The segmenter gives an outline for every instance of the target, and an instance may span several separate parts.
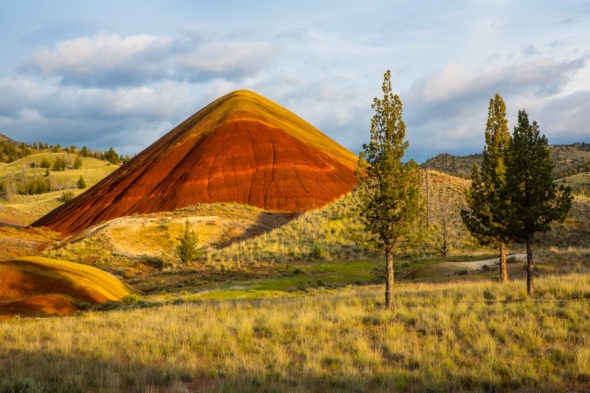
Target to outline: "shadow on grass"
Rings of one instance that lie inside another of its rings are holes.
[[[113,354],[61,353],[48,351],[34,352],[11,350],[0,352],[0,391],[12,391],[11,387],[25,382],[38,389],[18,390],[24,392],[52,392],[59,393],[82,392],[299,392],[508,392],[587,392],[590,380],[581,380],[575,376],[561,383],[524,379],[503,379],[499,377],[494,380],[481,379],[474,375],[453,373],[449,370],[438,375],[427,375],[419,369],[419,365],[410,364],[392,372],[357,373],[353,376],[328,359],[323,364],[323,369],[316,372],[308,372],[305,363],[297,362],[288,374],[273,369],[271,361],[263,365],[243,365],[238,371],[228,372],[199,358],[185,360],[184,364],[190,364],[190,369],[174,364],[164,348],[159,348],[163,352],[159,364],[145,364],[131,361],[124,353]]]

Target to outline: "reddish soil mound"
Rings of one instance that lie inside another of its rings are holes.
[[[33,224],[35,226],[47,226],[64,234],[71,234],[103,221],[130,214],[170,211],[195,203],[231,202],[248,204],[270,210],[297,212],[319,207],[352,190],[357,183],[353,172],[356,165],[356,156],[289,111],[259,95],[246,91],[237,91],[215,101],[185,121],[104,180],[71,202],[58,208]]]
[[[124,295],[130,293],[130,289],[113,276],[103,271],[84,265],[69,262],[38,257],[24,257],[0,262],[0,319],[15,315],[30,316],[38,316],[58,314],[63,315],[76,311],[79,304],[86,303],[94,304],[120,300]]]
[[[1,304],[0,305],[0,319],[8,319],[14,317],[15,315],[26,316],[36,316],[65,315],[70,314],[78,310],[78,307],[74,301],[69,297],[57,294],[52,294],[50,295],[40,295],[27,298],[22,300]]]
[[[0,266],[0,273],[2,276],[0,279],[0,304],[9,303],[33,296],[44,296],[48,294],[64,294],[91,303],[103,303],[108,299],[101,293],[88,286],[82,285],[59,274],[49,274],[43,269],[25,270],[15,268],[11,269]],[[25,261],[20,263],[24,265]]]

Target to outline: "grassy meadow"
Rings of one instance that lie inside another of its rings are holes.
[[[32,391],[55,392],[189,392],[197,391],[239,392],[439,392],[460,391],[581,392],[590,390],[590,277],[586,274],[550,275],[537,280],[537,299],[525,299],[525,282],[517,280],[505,285],[489,281],[454,284],[403,283],[396,287],[396,309],[392,312],[385,311],[382,304],[383,286],[346,287],[336,290],[318,289],[289,296],[270,294],[270,298],[246,298],[239,300],[196,300],[187,295],[151,297],[107,311],[97,309],[64,318],[10,320],[0,324],[0,391],[26,386]]]
[[[64,203],[60,199],[65,191],[71,191],[73,196],[77,196],[104,178],[118,168],[119,166],[91,157],[83,157],[76,154],[61,152],[40,152],[19,159],[10,163],[0,162],[0,182],[3,186],[12,188],[11,192],[2,192],[0,196],[0,222],[6,222],[12,224],[27,225]],[[52,191],[34,195],[22,195],[17,192],[18,186],[33,178],[39,178],[49,181]],[[63,159],[69,167],[62,171],[53,170],[53,167],[45,168],[41,166],[44,160],[52,165],[58,159]],[[82,176],[86,184],[86,189],[79,189],[76,183]],[[76,169],[71,166],[78,156],[82,165]]]

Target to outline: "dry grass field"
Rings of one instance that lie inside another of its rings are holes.
[[[582,392],[590,390],[590,276],[586,273],[548,276],[537,281],[537,299],[525,299],[525,281],[516,280],[504,285],[493,282],[430,284],[405,283],[397,286],[395,312],[384,311],[382,303],[383,286],[350,287],[334,290],[321,289],[290,296],[268,294],[271,298],[247,298],[240,300],[191,300],[189,296],[157,296],[109,311],[93,310],[69,317],[37,320],[17,319],[0,323],[0,390],[23,386],[45,392],[361,392],[492,392],[505,391],[528,392]]]

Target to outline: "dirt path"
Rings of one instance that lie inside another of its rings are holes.
[[[450,269],[454,268],[459,269],[466,269],[470,271],[474,271],[483,269],[485,267],[490,267],[498,266],[498,258],[492,258],[488,259],[476,261],[454,262],[444,262],[438,265]],[[507,261],[513,261],[517,262],[526,261],[526,254],[512,254],[507,256]]]

